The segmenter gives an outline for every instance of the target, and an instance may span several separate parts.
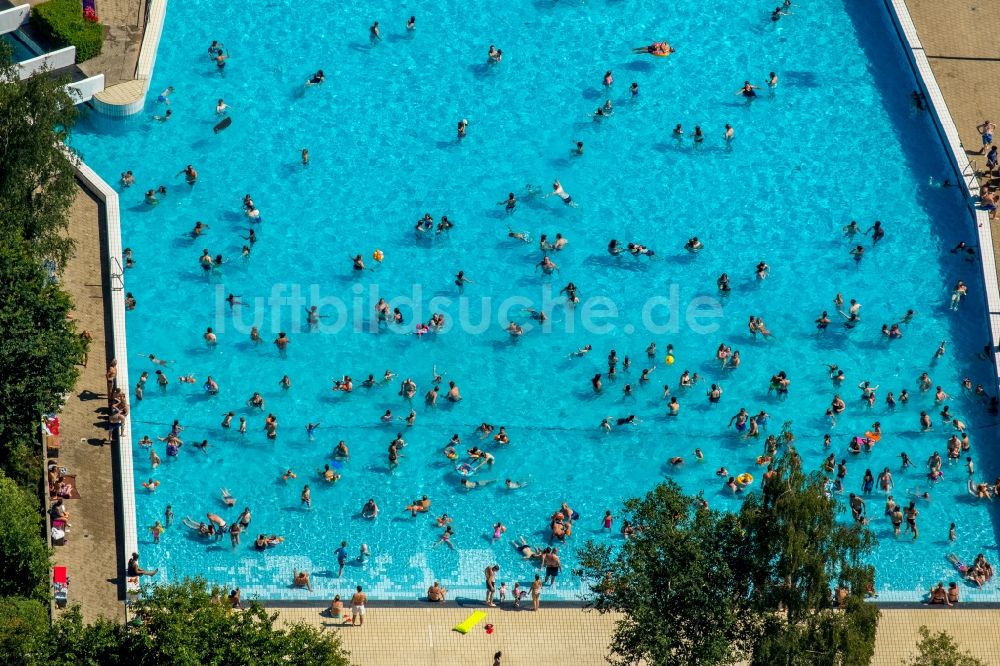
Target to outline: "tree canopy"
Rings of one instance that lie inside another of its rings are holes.
[[[44,649],[49,635],[49,606],[37,600],[11,596],[12,597],[0,597],[0,663],[12,666],[26,663]]]
[[[126,625],[100,620],[90,625],[84,625],[78,612],[70,611],[53,625],[44,660],[28,663],[44,663],[59,666],[102,666],[115,663],[152,666],[161,664],[233,666],[242,664],[348,666],[350,662],[336,635],[303,624],[281,629],[276,624],[276,616],[255,602],[249,602],[243,610],[232,609],[222,589],[209,587],[204,581],[196,579],[173,584],[151,587],[132,609],[137,621]]]
[[[78,375],[76,364],[81,363],[87,346],[67,317],[72,307],[70,298],[58,285],[48,280],[45,269],[27,242],[8,238],[0,247],[0,329],[5,333],[0,340],[0,417],[0,465],[19,481],[24,482],[37,477],[40,469],[37,429],[40,415],[59,408],[64,393],[73,387]]]
[[[11,62],[11,49],[6,43],[0,43],[0,163],[0,235],[5,241],[18,240],[30,241],[37,250],[37,255],[51,257],[61,264],[68,257],[73,243],[62,233],[67,227],[65,213],[75,194],[74,170],[70,159],[60,147],[75,120],[77,112],[72,100],[63,87],[64,81],[45,76],[34,76],[22,81],[18,79],[17,71]]]
[[[804,474],[793,450],[775,460],[761,493],[749,493],[739,513],[728,514],[708,509],[703,497],[686,497],[672,480],[659,485],[644,497],[626,502],[625,517],[639,527],[635,535],[618,548],[589,542],[582,551],[580,574],[591,583],[591,606],[600,612],[617,611],[623,613],[610,646],[613,663],[628,664],[642,659],[652,664],[705,665],[747,660],[753,665],[866,665],[872,656],[879,610],[864,600],[873,585],[873,569],[862,561],[874,545],[874,537],[864,525],[842,523],[838,518],[837,501],[826,494],[822,474]],[[833,588],[843,589],[841,602],[835,606]]]
[[[48,76],[35,76],[21,82],[10,62],[10,47],[0,41],[0,239],[0,331],[5,332],[0,341],[0,468],[18,482],[35,489],[41,473],[37,432],[39,415],[57,408],[63,394],[74,386],[78,374],[74,366],[82,360],[86,346],[67,317],[72,306],[68,295],[50,279],[46,261],[54,272],[62,266],[72,251],[72,241],[66,237],[66,213],[75,193],[73,165],[60,145],[74,121],[76,111],[62,84]]]
[[[731,653],[742,653],[749,615],[736,600],[746,595],[747,581],[732,566],[727,553],[736,548],[741,536],[736,516],[705,509],[698,499],[685,496],[674,482],[666,481],[642,498],[628,500],[624,507],[630,521],[643,527],[641,533],[617,550],[606,544],[588,544],[581,555],[582,569],[597,582],[593,605],[598,611],[626,610],[626,615],[616,628],[612,643],[615,654],[623,664],[645,659],[652,663],[723,664]]]
[[[42,519],[39,513],[37,502],[13,481],[0,472],[0,573],[0,595],[22,597],[47,602],[49,598],[49,550],[46,542],[42,537]]]
[[[954,640],[948,633],[943,631],[932,634],[926,626],[920,626],[919,631],[921,638],[917,645],[918,654],[907,662],[904,666],[986,666],[986,664],[965,651],[961,650]]]

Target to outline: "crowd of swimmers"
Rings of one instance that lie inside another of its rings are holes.
[[[505,427],[483,422],[472,432],[478,443],[466,448],[457,432],[441,452],[455,471],[456,486],[468,492],[496,483],[499,489],[511,491],[529,487],[530,481],[489,477],[499,453],[512,442]],[[945,458],[935,452],[926,463],[926,481],[932,485],[945,478],[944,463],[956,464],[966,457],[967,492],[977,500],[991,501],[1000,495],[1000,477],[991,483],[976,480],[967,427],[943,404],[951,397],[924,372],[916,380],[917,391],[933,396],[941,410],[941,424],[952,431],[944,448]],[[860,492],[848,492],[847,506],[854,521],[867,524],[870,518],[865,498],[877,490],[886,495],[884,514],[897,536],[903,530],[917,540],[919,505],[931,500],[930,492],[908,489],[904,507],[893,499],[894,479],[889,466],[880,472],[864,471]],[[571,538],[580,515],[564,502],[549,518],[546,545],[530,545],[524,536],[510,543],[523,560],[535,563],[545,572],[541,584],[554,585],[562,567],[557,546]],[[763,452],[756,458],[766,480],[775,473],[770,463],[791,440],[790,432],[768,433],[769,413],[741,407],[728,424],[742,440],[763,440]],[[181,522],[195,538],[213,542],[228,536],[234,549],[251,526],[252,514],[247,505],[232,523],[210,510],[202,520],[184,516]],[[427,513],[438,532],[429,547],[459,548],[452,518],[446,513],[430,516],[431,498],[425,494],[400,505],[412,519]],[[870,251],[855,238],[870,235],[873,249],[887,234],[879,219],[865,230],[853,220],[841,230],[852,246],[846,253],[859,265]],[[679,417],[682,397],[690,396],[703,378],[684,369],[675,387],[662,385],[666,416]],[[416,382],[410,377],[403,378],[397,391],[409,410],[405,417],[388,409],[379,419],[379,424],[413,426],[418,414],[410,402],[419,394]],[[542,256],[534,268],[549,276],[561,273],[552,256],[565,249],[570,241],[560,233],[540,235],[538,246]],[[341,480],[351,453],[342,439],[328,462],[315,470],[316,483],[334,484]],[[445,382],[435,367],[429,388],[423,397],[425,408],[435,408],[440,397],[454,404],[463,400],[456,380]],[[607,357],[607,372],[595,374],[589,381],[595,394],[611,390],[605,383],[630,370],[632,360],[611,349]],[[610,256],[646,262],[657,254],[640,240],[622,242],[612,237],[605,248]],[[846,493],[847,458],[830,453],[820,468],[829,475],[828,496]],[[250,193],[245,195],[241,206],[248,225],[241,255],[246,260],[257,241],[255,227],[264,220]],[[837,392],[824,414],[833,428],[848,404],[840,395],[847,378],[842,369],[830,364],[828,374]],[[731,473],[724,465],[714,472],[723,492],[737,495],[750,489],[755,480],[749,472]],[[635,381],[623,384],[623,400],[635,399],[636,387],[650,383],[657,366],[657,344],[652,341],[646,349],[647,362]],[[837,293],[832,306],[847,331],[861,325],[861,303]],[[863,434],[849,437],[847,456],[870,453],[884,436],[878,420]],[[456,224],[444,214],[437,220],[428,212],[418,219],[413,231],[418,238],[449,233]],[[263,429],[268,440],[278,439],[278,416],[267,411],[262,393],[255,390],[244,403],[255,414],[266,414]],[[971,566],[953,560],[965,578],[981,586],[992,578],[993,569],[980,554]],[[553,198],[571,209],[579,204],[556,178],[547,194],[534,185],[526,186],[527,198]],[[750,103],[763,87],[772,91],[778,86],[779,76],[772,70],[759,86],[746,79],[734,93]],[[405,315],[381,298],[374,310],[379,326],[406,325]],[[597,426],[603,434],[644,423],[634,414],[607,415]],[[882,323],[881,334],[887,340],[901,339],[916,314],[912,308],[896,321]],[[159,437],[168,457],[177,457],[185,442],[180,438],[184,427],[175,419],[168,433]],[[740,351],[721,341],[714,357],[723,370],[734,371],[741,365]],[[768,381],[767,392],[780,400],[788,396],[793,378],[780,369]],[[388,443],[386,458],[390,472],[399,466],[407,443],[400,431]],[[206,274],[216,275],[228,260],[205,247],[197,263]],[[173,362],[143,354],[154,366],[155,385],[166,391]],[[996,415],[999,401],[965,378],[962,389]],[[987,120],[979,127],[991,172],[1000,160],[991,140],[995,126]],[[433,313],[429,321],[413,323],[416,336],[441,332],[447,324],[443,313]],[[759,313],[749,314],[746,332],[755,340],[774,336]],[[677,50],[664,40],[631,49],[634,54],[667,57]],[[109,377],[109,394],[121,422],[128,414],[127,398]],[[864,380],[857,384],[862,404],[875,406],[880,386]],[[207,53],[221,72],[230,56],[224,45],[214,40]],[[261,552],[283,543],[283,536],[261,532],[252,545]],[[168,504],[162,521],[157,520],[150,530],[156,543],[173,521],[172,507]],[[759,282],[768,279],[772,268],[763,260],[742,268]],[[359,385],[367,389],[388,385],[397,375],[387,369],[379,380],[371,373]],[[950,287],[949,307],[956,310],[968,292],[961,279]],[[703,398],[713,405],[723,402],[723,384],[707,382]],[[884,404],[890,410],[909,401],[908,389],[885,393]],[[167,87],[156,99],[167,110],[153,117],[163,123],[171,118],[170,97],[175,88]],[[333,379],[332,391],[350,394],[357,389],[351,375]],[[175,174],[193,188],[199,180],[198,169],[188,163]],[[492,544],[501,540],[508,529],[501,521],[490,521],[487,536]],[[145,191],[144,203],[155,207],[167,194],[166,185]],[[361,519],[376,520],[381,510],[373,497],[358,511]],[[348,254],[352,272],[372,271],[361,254]],[[512,191],[499,203],[509,216],[518,209],[519,197]],[[138,443],[149,450],[150,466],[155,470],[161,463],[149,435]],[[279,354],[288,354],[292,340],[284,331],[272,341]],[[623,539],[633,538],[643,527],[623,519],[619,532]],[[476,281],[460,269],[452,280],[459,293]],[[834,324],[826,309],[812,323],[821,335]],[[616,113],[610,98],[592,114],[597,122]],[[579,302],[579,289],[570,281],[560,291],[571,305]],[[714,282],[723,297],[733,291],[729,274],[724,272]],[[309,482],[304,484],[299,495],[301,508],[312,510],[313,501]],[[953,603],[958,595],[936,589],[930,593],[934,603]],[[221,395],[220,382],[208,375],[202,386],[207,395]],[[705,252],[705,244],[694,235],[682,247],[688,253]],[[432,601],[443,601],[448,591],[436,582],[426,593]],[[611,509],[597,519],[602,531],[611,532],[615,523]],[[490,44],[486,61],[494,66],[503,62],[503,51]],[[544,324],[549,316],[543,311],[525,308],[524,318]],[[377,20],[368,29],[372,47],[382,42],[382,31]],[[319,68],[305,82],[305,87],[324,85],[326,74]],[[311,329],[325,316],[313,305],[305,311]],[[312,590],[307,571],[296,572],[292,584]],[[791,14],[789,0],[771,12],[771,22]],[[142,400],[149,374],[143,371],[135,388],[135,400]],[[229,510],[238,500],[224,487],[217,498]],[[922,410],[918,429],[926,432],[934,429],[932,416]],[[505,330],[514,338],[525,334],[524,325],[511,320]],[[998,198],[986,189],[982,195],[983,206],[994,212]],[[527,233],[508,227],[508,238],[525,243],[532,242]],[[976,252],[961,242],[952,252],[974,261]],[[197,220],[189,237],[199,239],[210,226]],[[230,431],[237,413],[226,410],[220,428]],[[208,327],[202,337],[208,346],[218,345],[217,333]],[[695,145],[706,141],[702,128],[696,125],[690,135]],[[584,357],[594,349],[589,344],[567,355],[570,359]],[[121,173],[122,188],[136,184],[132,170]],[[336,552],[341,574],[347,557],[346,542]],[[605,90],[614,86],[614,73],[608,69],[601,80]],[[299,478],[290,467],[278,476],[284,484]],[[220,97],[215,108],[216,115],[227,116],[230,107]],[[150,494],[157,491],[161,482],[153,478],[141,484]],[[457,123],[458,140],[468,136],[468,120]],[[735,129],[727,122],[722,137],[728,144],[734,139]],[[136,259],[131,249],[125,248],[126,269],[134,267]],[[229,294],[226,301],[230,308],[242,305],[239,294]],[[236,428],[241,435],[248,431],[247,416],[240,416]],[[310,422],[304,426],[310,441],[321,424]],[[671,132],[676,140],[688,135],[679,122]],[[668,457],[669,468],[685,464],[682,455]],[[902,471],[914,466],[905,452],[900,453]],[[256,326],[249,335],[254,345],[264,342]],[[666,345],[665,363],[674,364],[674,347]],[[181,384],[198,383],[192,373],[178,376]],[[572,155],[583,156],[584,142],[575,140]],[[208,439],[188,444],[203,452],[210,446]],[[285,374],[279,383],[282,390],[291,389],[291,379]],[[371,258],[377,268],[385,255],[376,249]],[[487,568],[488,589],[499,567]],[[944,356],[947,344],[942,340],[933,358]],[[358,558],[363,562],[371,553],[363,543]],[[309,166],[309,150],[302,148],[301,164]],[[522,595],[517,582],[512,595],[517,606]],[[415,16],[406,21],[407,32],[415,30]],[[951,523],[948,540],[956,541],[956,526]],[[639,94],[638,82],[628,87],[633,98]],[[693,457],[700,462],[706,458],[699,447]],[[830,449],[833,440],[828,433],[822,445]],[[500,584],[500,601],[506,597],[506,584]]]

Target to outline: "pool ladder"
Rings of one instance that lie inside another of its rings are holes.
[[[123,270],[120,262],[116,256],[110,256],[110,282],[111,290],[116,292],[124,290]]]

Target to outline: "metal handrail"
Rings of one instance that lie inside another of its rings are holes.
[[[112,255],[109,259],[110,267],[110,286],[112,291],[122,291],[124,288],[124,278],[123,280],[124,271],[117,257]]]

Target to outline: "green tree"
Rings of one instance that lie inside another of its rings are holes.
[[[642,660],[655,665],[711,665],[749,659],[753,666],[859,666],[868,664],[873,653],[879,610],[864,600],[873,583],[873,569],[862,562],[875,540],[866,527],[840,522],[836,501],[826,496],[823,476],[803,474],[792,450],[777,459],[761,493],[750,493],[738,514],[725,514],[705,509],[702,498],[685,497],[672,481],[659,485],[643,498],[627,501],[624,516],[642,528],[619,548],[589,543],[582,549],[580,574],[591,584],[590,605],[600,612],[621,611],[611,647],[613,663],[626,664]],[[845,588],[843,603],[834,608],[833,585]]]
[[[335,635],[321,633],[313,627],[298,626],[288,631],[275,626],[276,615],[269,614],[261,605],[250,602],[242,612],[233,612],[225,600],[217,601],[225,592],[217,588],[210,589],[204,581],[195,579],[173,585],[153,587],[147,598],[137,604],[136,612],[143,622],[140,630],[130,635],[132,645],[138,645],[145,656],[142,662],[150,664],[172,663],[177,664],[287,664],[345,666],[349,663]]]
[[[16,666],[27,663],[47,645],[49,627],[49,607],[34,599],[25,599],[21,597],[1,597],[0,602],[0,662],[9,666]]]
[[[750,618],[743,601],[748,595],[746,577],[732,568],[728,555],[742,537],[736,516],[706,509],[699,498],[686,497],[674,482],[666,481],[641,498],[626,501],[625,518],[643,528],[618,549],[588,541],[581,553],[581,569],[577,572],[590,580],[593,597],[589,604],[599,612],[619,611],[625,615],[616,628],[611,648],[613,664],[630,664],[643,659],[652,664],[726,664],[745,651],[751,631]]]
[[[71,309],[71,299],[58,285],[49,282],[44,268],[25,241],[6,239],[0,246],[0,330],[4,333],[0,341],[0,466],[19,482],[29,485],[39,478],[41,466],[38,456],[39,448],[37,429],[40,414],[58,409],[62,401],[62,395],[73,387],[78,375],[76,364],[81,363],[87,346],[67,317]]]
[[[0,468],[23,485],[35,488],[41,474],[36,432],[39,415],[58,407],[61,395],[73,387],[78,374],[73,366],[83,358],[84,344],[66,318],[71,304],[63,290],[47,282],[43,260],[50,260],[61,267],[71,252],[72,242],[65,235],[67,209],[75,195],[74,173],[70,159],[60,147],[77,113],[61,82],[46,76],[35,76],[21,82],[10,62],[11,47],[0,41],[0,239],[0,341]]]
[[[879,613],[877,607],[864,601],[869,591],[874,589],[874,569],[862,561],[875,545],[874,535],[863,525],[845,523],[838,519],[838,503],[825,492],[826,479],[819,473],[805,474],[798,455],[792,450],[775,461],[771,478],[764,483],[762,493],[747,496],[738,517],[746,538],[740,542],[738,565],[751,580],[751,605],[764,625],[754,647],[751,665],[851,666],[868,664],[872,656]],[[830,592],[834,585],[847,591],[845,601],[836,609]]]
[[[62,618],[53,629],[52,649],[44,663],[69,666],[80,664],[98,666],[116,663],[152,666],[162,664],[191,665],[211,664],[219,666],[249,664],[307,666],[348,666],[350,662],[336,635],[324,633],[311,626],[295,625],[287,629],[276,626],[276,614],[270,614],[256,602],[249,602],[244,610],[232,610],[222,589],[209,587],[203,580],[196,579],[145,589],[145,596],[132,608],[137,620],[127,625],[119,625],[103,620],[88,626],[83,626],[78,614]]]
[[[926,626],[920,626],[919,631],[921,638],[917,645],[918,655],[906,662],[906,666],[986,666],[986,664],[965,651],[960,651],[959,647],[948,633],[943,631],[932,634]]]
[[[125,652],[125,646],[129,637],[127,628],[121,624],[102,618],[89,625],[84,624],[78,607],[74,606],[62,614],[57,621],[52,624],[48,631],[48,640],[43,649],[24,662],[31,666],[104,666],[112,664],[131,664],[132,655]]]
[[[60,146],[65,139],[76,118],[76,107],[62,86],[68,81],[45,76],[33,76],[21,82],[10,60],[11,49],[5,45],[0,51],[0,236],[6,240],[30,240],[39,257],[50,257],[62,264],[69,255],[73,243],[62,234],[66,227],[66,212],[75,195],[75,173],[70,159]]]
[[[48,545],[42,537],[42,520],[35,501],[13,481],[0,472],[0,596],[16,596],[48,603],[50,587],[49,582],[50,555]]]

